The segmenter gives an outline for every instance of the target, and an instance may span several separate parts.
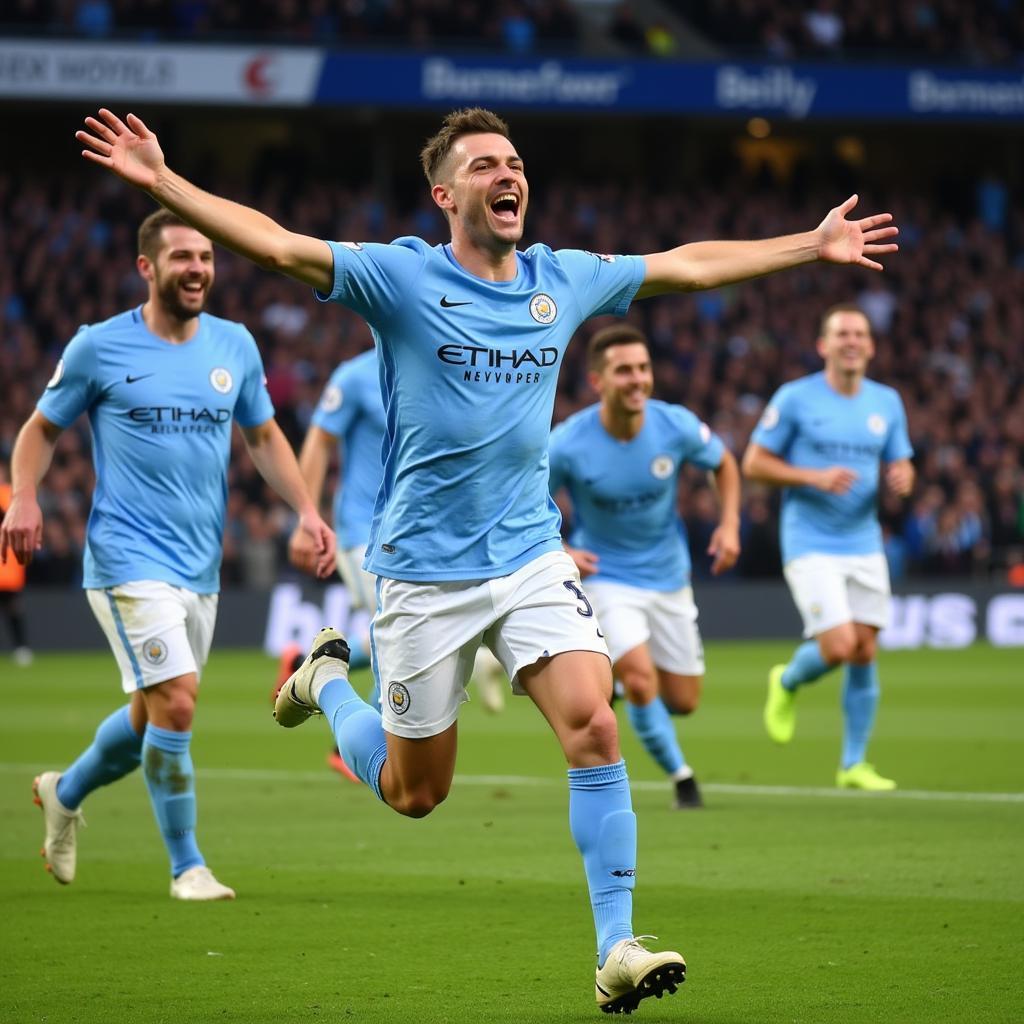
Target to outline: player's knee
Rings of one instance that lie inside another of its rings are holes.
[[[185,695],[170,700],[164,707],[162,716],[165,720],[165,727],[177,732],[186,732],[191,729],[194,717],[195,707],[194,700]]]
[[[627,699],[631,703],[645,705],[653,699],[657,692],[657,682],[654,675],[641,669],[627,669],[618,673],[619,679],[622,684]]]
[[[830,664],[846,663],[852,661],[858,649],[856,637],[842,635],[830,638],[821,645],[821,652],[824,659]]]
[[[688,693],[684,694],[674,695],[667,699],[663,698],[671,714],[685,716],[692,714],[698,709],[700,701],[700,694],[698,692],[691,694]]]
[[[427,816],[441,803],[446,799],[448,792],[428,786],[418,786],[393,796],[389,796],[389,803],[392,809],[405,816],[412,818],[422,818]]]
[[[850,660],[855,664],[864,666],[869,664],[875,660],[877,649],[877,645],[874,638],[861,638],[853,655]]]
[[[576,731],[574,746],[576,755],[598,755],[610,761],[618,747],[618,727],[614,711],[607,704],[596,707],[590,716]]]

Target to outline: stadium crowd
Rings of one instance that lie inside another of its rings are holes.
[[[772,0],[710,0],[704,3],[675,0],[637,6],[625,0],[503,0],[497,4],[479,0],[259,0],[11,0],[0,7],[0,31],[90,38],[242,40],[272,39],[282,43],[342,46],[380,45],[425,48],[442,45],[449,48],[520,53],[616,47],[660,57],[687,56],[687,29],[706,43],[775,59],[907,59],[987,65],[1020,65],[1024,56],[1024,6],[1012,0],[904,0],[886,5],[864,0],[802,0],[796,4]]]
[[[814,267],[720,291],[637,303],[630,314],[653,340],[659,397],[687,405],[709,422],[735,453],[741,454],[768,398],[779,384],[820,367],[814,345],[820,312],[836,301],[858,300],[872,321],[879,347],[870,375],[898,387],[907,406],[919,477],[911,502],[883,499],[882,516],[893,573],[1002,574],[1024,560],[1024,375],[1018,349],[1024,330],[1024,211],[1013,207],[1001,182],[988,178],[978,184],[973,216],[953,214],[924,194],[864,197],[870,207],[891,208],[901,226],[901,252],[883,274],[822,272]],[[135,268],[135,227],[148,211],[145,199],[111,181],[78,175],[16,177],[0,173],[0,210],[7,250],[19,256],[0,265],[0,377],[13,383],[0,414],[0,460],[8,459],[18,428],[31,411],[65,344],[80,323],[102,320],[145,296]],[[806,185],[760,189],[747,177],[652,197],[638,188],[536,182],[525,240],[611,253],[658,251],[687,239],[764,236],[805,229],[836,199]],[[260,345],[279,423],[298,445],[330,371],[372,343],[365,323],[336,304],[321,304],[292,284],[220,251],[210,311],[248,324]],[[385,240],[409,233],[443,241],[444,223],[426,201],[392,216],[401,205],[310,178],[301,189],[270,173],[242,197],[297,230],[332,239]],[[282,571],[291,514],[267,489],[239,446],[232,461],[224,566],[225,583],[270,586]],[[85,521],[93,482],[87,423],[65,431],[44,487],[45,549],[31,570],[37,582],[70,583],[78,580]],[[752,485],[744,494],[743,555],[734,576],[759,577],[778,574],[777,497]],[[706,542],[716,522],[714,500],[702,475],[690,473],[681,491],[698,576],[707,570]],[[591,402],[583,362],[584,344],[577,340],[565,359],[555,420]]]
[[[1024,6],[1013,0],[899,0],[893,3],[878,3],[868,0],[808,0],[798,3],[786,3],[781,0],[713,0],[697,4],[681,0],[662,0],[672,10],[708,39],[731,48],[739,47],[780,61],[793,58],[909,59],[982,65],[1020,65],[1024,54]]]
[[[40,32],[89,38],[196,39],[230,41],[273,38],[276,43],[360,46],[368,43],[425,48],[441,43],[458,48],[522,52],[555,47],[563,51],[574,48],[581,39],[580,15],[571,0],[505,0],[499,4],[481,0],[312,0],[302,3],[286,0],[135,0],[17,0],[2,7],[0,25],[10,30]]]

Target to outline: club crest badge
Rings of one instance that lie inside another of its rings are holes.
[[[410,695],[408,689],[403,683],[393,682],[388,685],[388,702],[393,712],[397,715],[403,715],[408,711],[410,704]]]
[[[168,650],[165,642],[158,638],[151,638],[144,642],[142,649],[144,659],[151,665],[161,665],[167,658],[168,654]]]
[[[343,393],[341,388],[336,385],[331,384],[326,387],[321,398],[320,405],[321,410],[326,413],[334,412],[341,408],[343,401]]]
[[[663,454],[655,457],[650,464],[650,471],[655,478],[661,480],[667,479],[672,473],[675,467],[675,463],[671,456]]]
[[[231,391],[233,384],[233,377],[226,368],[218,367],[211,370],[209,379],[211,384],[216,391],[221,394],[226,394]]]
[[[557,316],[557,307],[555,301],[548,295],[544,293],[537,293],[530,301],[529,309],[531,315],[536,322],[545,325],[551,324]]]

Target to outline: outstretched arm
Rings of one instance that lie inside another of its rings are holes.
[[[316,555],[316,575],[323,579],[334,572],[336,544],[334,533],[321,518],[311,499],[291,447],[275,420],[272,418],[254,427],[243,428],[242,433],[252,460],[260,474],[281,497],[295,510],[299,517],[299,528],[312,538]]]
[[[104,108],[99,111],[99,118],[86,117],[86,130],[77,131],[76,138],[87,148],[82,151],[83,157],[111,171],[129,183],[147,192],[158,202],[214,241],[268,269],[279,272],[329,294],[333,286],[333,255],[324,241],[289,231],[260,212],[203,191],[167,167],[156,135],[135,114],[128,114],[124,122],[109,110]]]
[[[11,459],[12,483],[12,499],[0,525],[0,561],[6,562],[9,550],[21,565],[31,563],[35,551],[42,546],[42,514],[37,500],[36,489],[50,465],[57,440],[62,430],[36,410],[21,428],[15,443]]]
[[[816,229],[798,234],[755,241],[710,241],[689,243],[667,251],[646,256],[646,275],[637,297],[642,298],[670,292],[691,291],[718,287],[816,261],[840,264],[853,264],[880,271],[884,268],[874,257],[899,250],[897,243],[884,241],[898,235],[898,228],[890,224],[892,215],[884,213],[849,221],[846,217],[856,205],[859,197],[855,194],[839,206],[831,210]]]

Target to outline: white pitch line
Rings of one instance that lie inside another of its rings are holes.
[[[895,799],[925,801],[1001,803],[1024,804],[1024,793],[972,792],[903,790],[884,793],[871,793],[833,788],[719,783],[701,783],[701,789],[708,793],[762,797],[808,797],[850,799]],[[255,782],[307,783],[312,782],[336,784],[335,775],[327,770],[250,769],[242,768],[198,768],[197,775],[202,778]],[[566,786],[563,777],[536,777],[512,775],[468,775],[456,774],[455,785],[526,787]],[[14,763],[0,762],[0,773],[32,775],[51,768],[52,764]],[[669,784],[665,781],[631,780],[631,789],[645,792],[660,792]]]

